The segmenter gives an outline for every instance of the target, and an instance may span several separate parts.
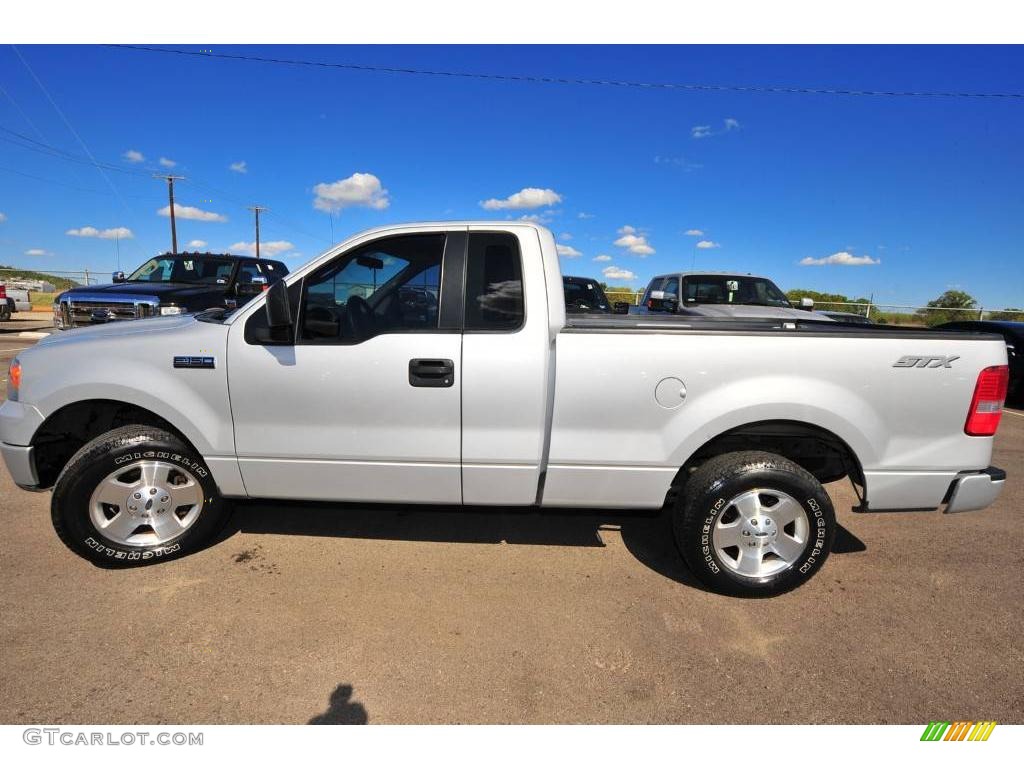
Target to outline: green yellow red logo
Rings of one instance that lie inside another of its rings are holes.
[[[931,721],[925,729],[920,741],[987,741],[996,725],[996,721],[956,721],[952,722],[946,721]]]

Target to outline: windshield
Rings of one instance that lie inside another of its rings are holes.
[[[208,258],[199,258],[188,256],[173,256],[167,255],[154,258],[145,263],[128,277],[127,281],[162,282],[177,282],[207,284],[225,284],[229,282],[234,262],[228,259]]]
[[[791,306],[785,295],[769,280],[757,277],[724,275],[699,275],[683,277],[680,301],[681,305],[704,304],[721,304],[775,306],[787,307]]]
[[[566,307],[568,311],[592,310],[597,309],[604,310],[608,308],[608,302],[599,284],[590,281],[576,280],[564,280],[564,294]]]

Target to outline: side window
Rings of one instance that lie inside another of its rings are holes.
[[[466,268],[466,287],[464,325],[465,331],[512,331],[521,327],[525,317],[521,259],[517,237],[509,233],[471,233],[469,237],[468,258]]]
[[[677,277],[670,277],[665,281],[661,290],[667,293],[672,293],[679,297],[679,281]]]
[[[307,343],[355,344],[384,333],[423,332],[437,330],[440,293],[440,274],[445,235],[439,234],[396,237],[375,242],[342,256],[307,279],[298,339]]]

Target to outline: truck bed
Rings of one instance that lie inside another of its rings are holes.
[[[938,340],[1003,340],[998,334],[980,332],[880,325],[873,326],[835,321],[828,322],[811,319],[795,321],[775,318],[708,318],[667,315],[663,318],[652,319],[649,315],[576,314],[567,316],[562,333],[611,332],[618,333],[629,332],[736,335],[767,334],[797,334],[803,336],[902,338]]]

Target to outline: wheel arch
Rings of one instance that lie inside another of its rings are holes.
[[[130,424],[141,424],[165,430],[179,439],[191,450],[200,455],[194,444],[182,430],[160,415],[139,405],[118,400],[104,399],[90,399],[70,403],[56,410],[45,419],[32,437],[33,455],[40,488],[52,487],[69,460],[83,445],[110,430]]]
[[[856,453],[844,439],[828,429],[811,423],[792,420],[772,419],[747,423],[721,432],[710,438],[690,454],[673,479],[666,497],[666,504],[671,504],[694,472],[708,460],[726,453],[745,450],[760,450],[781,455],[807,470],[821,483],[833,482],[849,476],[859,496],[863,498],[864,478],[863,467]]]

